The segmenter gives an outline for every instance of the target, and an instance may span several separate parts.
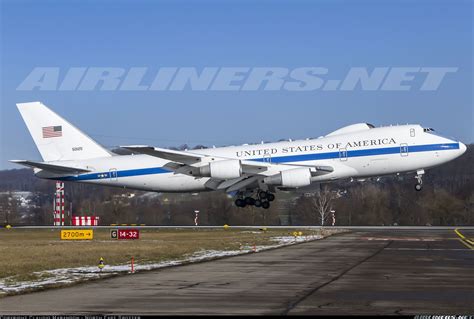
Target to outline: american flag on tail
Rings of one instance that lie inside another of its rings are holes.
[[[61,137],[62,135],[62,126],[49,126],[47,127],[43,127],[42,130],[43,138]]]

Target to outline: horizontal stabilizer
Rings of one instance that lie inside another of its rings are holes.
[[[25,160],[11,160],[10,162],[30,167],[42,169],[53,173],[62,174],[79,174],[81,173],[90,172],[90,170],[79,168],[70,167],[57,165],[31,161]]]

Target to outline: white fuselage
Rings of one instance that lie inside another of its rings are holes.
[[[311,180],[315,182],[322,182],[348,178],[360,178],[415,171],[443,164],[463,154],[467,147],[462,143],[425,131],[419,124],[376,128],[313,139],[206,149],[191,151],[196,153],[230,159],[250,160],[275,164],[285,164],[285,170],[291,165],[302,166],[331,166],[335,170],[324,175],[314,176]],[[86,168],[92,172],[82,174],[58,177],[41,171],[37,173],[39,177],[122,187],[133,189],[164,192],[193,192],[211,190],[204,184],[211,178],[205,177],[196,177],[175,173],[163,167],[170,161],[147,155],[120,155],[110,157],[85,160],[61,161],[61,165]],[[261,174],[270,176],[271,172],[265,172]]]

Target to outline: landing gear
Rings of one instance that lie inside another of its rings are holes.
[[[270,207],[270,202],[274,200],[275,199],[275,195],[269,192],[261,191],[258,192],[258,197],[262,208],[267,209]]]
[[[261,191],[261,190],[257,192],[257,198],[249,197],[251,196],[245,196],[248,195],[244,193],[240,193],[239,196],[240,197],[235,200],[235,205],[242,208],[248,206],[263,207],[261,208],[268,209],[270,206],[270,202],[275,200],[275,195],[269,192]]]
[[[260,199],[267,200],[270,202],[275,200],[275,195],[269,192],[261,191],[259,191],[258,195]]]
[[[235,205],[238,207],[242,207],[242,208],[246,206],[246,201],[240,198],[239,198],[235,200]]]
[[[415,177],[417,180],[417,184],[415,184],[415,189],[416,191],[420,191],[422,190],[422,186],[423,182],[422,179],[424,172],[425,174],[424,170],[419,170],[418,169],[417,174]]]
[[[254,205],[256,200],[254,198],[250,197],[246,197],[245,199],[245,203],[248,205]]]

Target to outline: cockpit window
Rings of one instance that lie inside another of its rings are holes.
[[[453,141],[457,141],[457,139],[448,135],[442,134],[438,132],[431,128],[425,128],[422,130],[427,133],[436,136],[441,137],[445,139],[448,139]]]

